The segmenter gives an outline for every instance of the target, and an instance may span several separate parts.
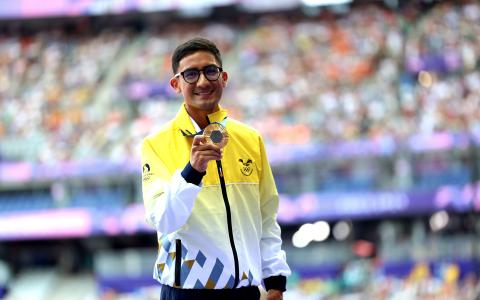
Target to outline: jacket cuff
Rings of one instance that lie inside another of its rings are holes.
[[[269,291],[271,289],[275,289],[284,292],[286,291],[286,276],[279,275],[277,276],[272,276],[265,279],[264,280],[265,287],[266,291]]]
[[[200,183],[203,177],[206,173],[207,172],[199,172],[191,166],[190,162],[189,161],[183,170],[182,170],[181,174],[184,179],[189,183],[195,184],[196,186],[200,185]]]

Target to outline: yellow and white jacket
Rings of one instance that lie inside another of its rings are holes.
[[[212,289],[235,288],[246,286],[258,286],[264,281],[267,290],[271,288],[285,290],[286,277],[291,273],[286,261],[285,253],[281,248],[280,228],[276,220],[278,205],[278,195],[262,139],[257,131],[239,122],[229,118],[226,126],[230,139],[223,150],[223,175],[228,201],[224,199],[217,166],[214,161],[210,161],[205,175],[198,185],[191,182],[192,170],[198,174],[189,164],[191,145],[196,130],[183,104],[176,117],[157,132],[145,138],[142,144],[142,167],[143,196],[147,220],[157,231],[159,248],[157,260],[154,269],[154,278],[162,284],[186,289],[199,288]],[[220,122],[227,117],[227,112],[222,109],[208,116],[210,122]]]

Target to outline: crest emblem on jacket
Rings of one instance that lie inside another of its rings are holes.
[[[250,176],[253,170],[252,164],[252,160],[250,159],[243,159],[241,158],[238,160],[241,164],[240,169],[241,173],[245,175],[246,176]]]
[[[149,164],[147,162],[145,165],[144,163],[142,170],[143,168],[143,181],[149,181],[152,177],[153,173],[151,172],[151,168]]]

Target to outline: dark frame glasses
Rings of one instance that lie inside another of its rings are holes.
[[[178,77],[181,75],[186,82],[191,84],[195,83],[199,80],[200,76],[200,73],[203,73],[205,77],[208,81],[215,81],[219,78],[221,73],[224,72],[222,68],[215,65],[208,65],[201,69],[193,69],[195,68],[188,69],[182,72],[177,73],[174,77]]]

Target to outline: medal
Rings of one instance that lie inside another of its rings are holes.
[[[203,134],[206,139],[207,143],[210,143],[216,145],[221,148],[225,147],[228,141],[229,137],[225,127],[222,124],[215,122],[208,125],[204,128]]]

